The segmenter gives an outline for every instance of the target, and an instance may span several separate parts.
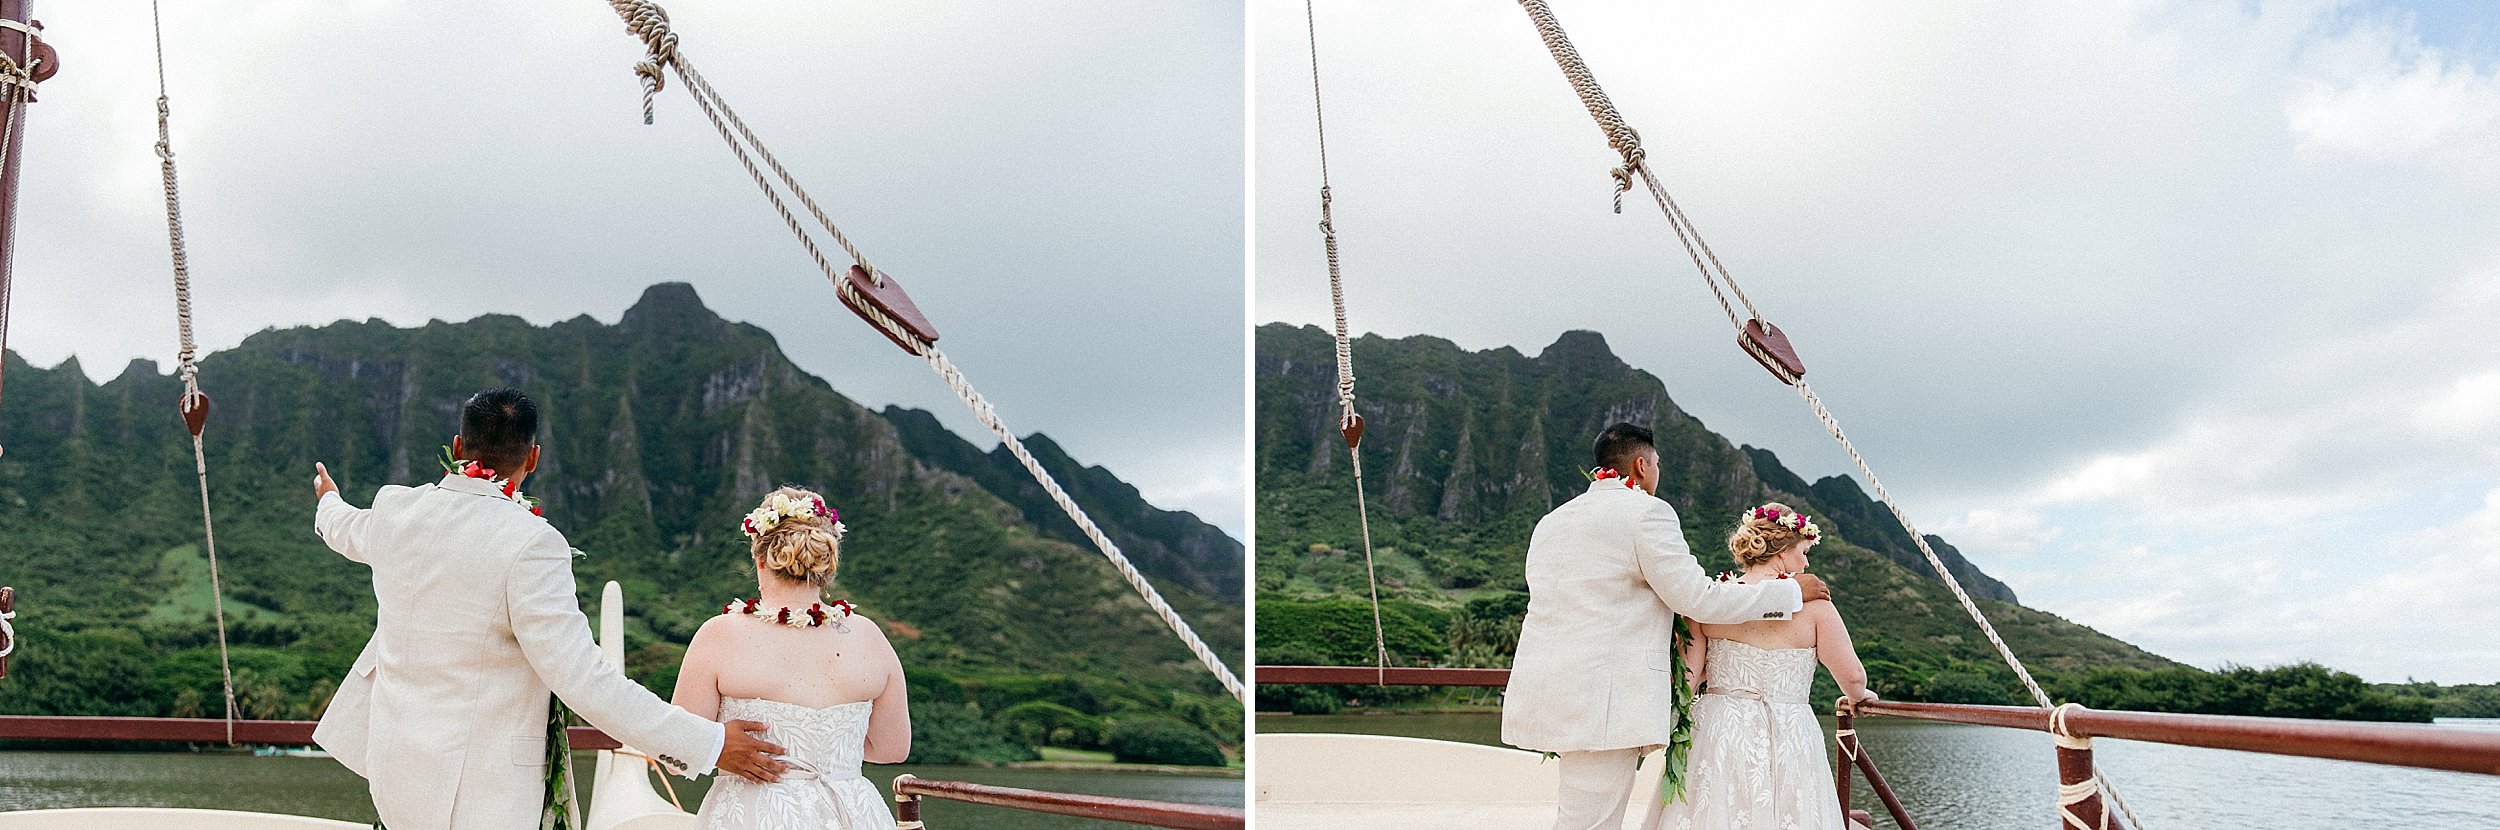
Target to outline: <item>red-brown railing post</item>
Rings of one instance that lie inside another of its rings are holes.
[[[2060,830],[2106,830],[2108,819],[2095,771],[2090,737],[2072,735],[2067,725],[2065,715],[2081,706],[2069,703],[2052,712],[2050,730],[2056,749],[2059,778],[2058,801]]]
[[[1858,752],[1854,723],[1854,715],[1847,707],[1845,698],[1835,705],[1836,720],[1835,741],[1837,751],[1836,764],[1836,788],[1840,811],[1844,817],[1850,813],[1852,798],[1851,776],[1854,759]]]
[[[897,776],[890,784],[897,807],[897,830],[921,830],[924,826],[920,813],[920,800],[917,795],[906,792],[906,783],[915,780],[916,777],[906,773]]]

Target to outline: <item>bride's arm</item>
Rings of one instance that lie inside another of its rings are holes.
[[[864,748],[864,761],[883,764],[903,763],[910,757],[912,736],[906,679],[898,658],[879,626],[869,622],[867,627],[871,659],[881,662],[887,670],[886,686],[873,700],[869,726]]]
[[[1852,640],[1834,604],[1829,601],[1807,602],[1799,617],[1812,621],[1816,628],[1816,647],[1818,657],[1852,705],[1877,697],[1867,686],[1867,675],[1863,663],[1855,653]]]
[[[677,706],[703,718],[718,721],[721,702],[718,687],[720,641],[725,632],[714,630],[719,623],[730,618],[726,615],[717,615],[702,626],[690,642],[682,660],[671,702]]]

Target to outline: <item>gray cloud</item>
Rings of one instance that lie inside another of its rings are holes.
[[[944,333],[943,346],[1020,432],[1047,431],[1081,459],[1110,466],[1162,505],[1189,509],[1239,535],[1243,530],[1241,8],[1227,3],[732,3],[680,0],[668,4],[685,50],[878,265],[902,280]],[[498,311],[544,323],[585,313],[611,321],[652,281],[689,280],[721,314],[772,330],[797,363],[863,403],[925,407],[984,446],[992,441],[934,376],[844,311],[688,97],[672,84],[646,128],[631,67],[643,51],[604,3],[280,2],[242,8],[166,5],[175,123],[204,347],[227,348],[259,328],[377,317],[407,326]],[[145,2],[39,4],[66,68],[31,109],[12,345],[41,365],[75,353],[98,375],[137,355],[171,364],[174,326],[152,143],[155,84]]]
[[[2500,370],[2500,342],[2470,321],[2500,314],[2500,241],[2500,69],[2454,30],[2426,33],[2402,6],[2305,3],[1782,5],[1579,3],[1554,3],[1597,76],[1644,139],[1653,165],[1751,296],[1796,339],[1816,385],[1894,491],[1929,528],[1971,533],[1963,549],[2041,606],[2190,662],[2319,660],[2378,678],[2500,678],[2500,655],[2392,645],[2387,612],[2331,624],[2339,609],[2395,607],[2421,598],[2362,581],[2425,537],[2465,545],[2440,560],[2459,578],[2500,574],[2500,544],[2477,537],[2500,429],[2478,378]],[[1850,465],[1792,394],[1734,349],[1732,332],[1654,208],[1637,201],[1609,213],[1609,150],[1514,4],[1320,4],[1332,171],[1353,327],[1389,335],[1436,333],[1470,347],[1541,348],[1569,328],[1602,330],[1630,362],[1663,377],[1682,405],[1734,440],[1770,447],[1809,476],[1847,472]],[[1301,3],[1256,4],[1257,319],[1324,323],[1329,303],[1315,228],[1317,178]],[[2269,511],[2269,547],[2216,537],[2205,504]],[[2179,573],[2225,573],[2224,567],[2315,573],[2269,593],[2216,576],[2173,591]],[[2317,637],[2269,642],[2249,634],[2287,613],[2328,617]],[[2453,507],[2438,528],[2374,522],[2374,511],[2411,502]],[[2431,608],[2434,618],[2483,619],[2467,599]],[[2446,420],[2414,414],[2440,400]]]

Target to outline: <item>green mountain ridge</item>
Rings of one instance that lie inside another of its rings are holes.
[[[507,384],[527,390],[541,407],[542,467],[526,485],[584,556],[575,568],[587,609],[610,578],[626,588],[631,674],[666,694],[683,641],[729,597],[752,594],[753,578],[736,519],[770,488],[789,482],[823,491],[851,527],[836,589],[889,629],[919,692],[997,711],[1021,701],[1051,700],[1095,717],[1150,710],[1232,740],[1220,712],[1232,702],[1063,516],[1055,527],[983,454],[918,410],[869,411],[793,365],[765,330],[721,319],[684,283],[655,284],[612,326],[584,315],[540,328],[506,314],[401,329],[376,320],[263,331],[201,361],[200,382],[216,403],[205,435],[220,562],[237,643],[279,653],[258,656],[293,715],[311,713],[372,628],[367,570],[328,551],[311,532],[310,465],[324,460],[352,503],[366,504],[381,484],[419,484],[439,475],[434,456],[457,428],[457,405],[476,389]],[[213,648],[202,619],[164,620],[168,593],[194,589],[180,547],[202,541],[193,463],[173,406],[182,384],[142,359],[102,385],[89,383],[74,359],[45,370],[9,355],[0,442],[0,581],[18,586],[26,645],[0,689],[0,712],[167,714],[198,678],[168,679],[169,655],[210,646],[210,699],[215,701]],[[1242,653],[1238,543],[1188,514],[1157,510],[1105,469],[1084,467],[1037,433],[1035,451],[1221,655]],[[65,701],[30,677],[49,669],[66,678],[92,672],[45,656],[53,646],[158,663],[129,702],[98,694]],[[266,610],[238,622],[239,604]],[[130,619],[154,607],[158,622]]]
[[[1676,405],[1659,379],[1622,362],[1594,332],[1574,331],[1532,358],[1508,347],[1471,353],[1442,338],[1362,336],[1354,345],[1367,433],[1361,449],[1382,598],[1389,607],[1392,655],[1409,664],[1504,665],[1524,601],[1524,553],[1529,532],[1543,513],[1584,490],[1587,444],[1602,427],[1621,420],[1644,424],[1658,434],[1664,473],[1659,495],[1677,507],[1688,540],[1708,570],[1733,568],[1723,537],[1740,510],[1774,499],[1804,510],[1827,529],[1813,568],[1830,580],[1879,691],[1895,697],[1975,685],[1980,701],[2013,702],[2013,676],[1883,507],[1845,476],[1806,483],[1761,448],[1734,446]],[[1267,324],[1255,332],[1256,560],[1260,661],[1371,662],[1371,638],[1361,548],[1345,446],[1337,432],[1333,339],[1317,327]],[[2184,666],[2055,615],[2018,605],[2012,592],[1934,536],[1937,552],[2035,673],[2083,672],[2100,666],[2166,671]],[[1348,606],[1360,607],[1359,626],[1347,623]]]

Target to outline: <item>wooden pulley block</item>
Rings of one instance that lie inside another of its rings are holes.
[[[1805,373],[1805,369],[1793,346],[1778,327],[1756,318],[1746,322],[1739,339],[1740,347],[1784,383],[1792,384]]]
[[[1365,420],[1358,414],[1354,414],[1344,422],[1341,431],[1350,450],[1359,448],[1359,444],[1365,429]]]
[[[186,391],[178,403],[182,417],[191,435],[196,438],[201,436],[209,414],[210,402],[205,392],[196,390]]]
[[[940,336],[891,274],[885,275],[881,283],[863,267],[854,264],[846,273],[846,283],[855,291],[851,293],[837,292],[843,303],[878,331],[907,352],[918,355],[921,349],[903,340],[877,323],[870,311],[853,300],[854,295],[878,313],[890,318],[915,337],[927,343],[934,343]]]

